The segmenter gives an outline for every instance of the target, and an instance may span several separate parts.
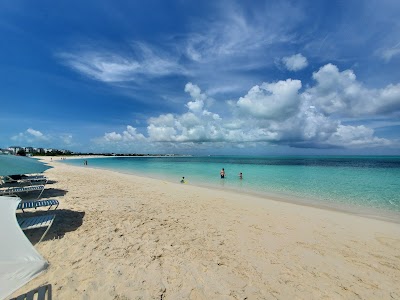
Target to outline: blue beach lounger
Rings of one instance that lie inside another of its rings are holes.
[[[50,210],[53,205],[55,206],[55,209],[57,209],[59,205],[59,201],[54,199],[48,199],[50,200],[31,201],[23,201],[18,204],[17,209],[21,209],[23,213],[24,211],[24,209],[33,208],[44,207],[49,206],[48,210]]]
[[[50,228],[55,218],[55,215],[43,215],[41,216],[25,218],[18,218],[17,220],[22,230],[28,230],[40,228],[47,227],[46,231],[43,234],[40,239],[38,243],[40,243]]]
[[[0,195],[12,195],[25,192],[40,191],[39,195],[38,195],[37,199],[39,199],[44,190],[45,185],[36,185],[34,186],[15,187],[12,187],[6,188],[0,191]]]
[[[48,180],[48,178],[46,176],[42,175],[31,175],[27,176],[25,175],[23,176],[22,176],[21,180],[26,182],[30,182],[31,184],[36,182],[37,183],[42,182],[40,183],[46,184]]]
[[[3,176],[2,180],[3,180],[4,183],[14,183],[19,184],[23,186],[25,184],[29,184],[31,185],[35,183],[39,183],[46,184],[48,180],[44,175],[34,175],[30,176],[22,175],[17,178],[19,179],[15,179],[10,176]]]

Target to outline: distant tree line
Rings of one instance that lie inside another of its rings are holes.
[[[21,156],[25,156],[29,154],[33,156],[91,156],[95,155],[104,156],[176,156],[179,154],[145,154],[129,153],[125,154],[107,153],[95,153],[91,152],[85,153],[80,152],[78,153],[67,150],[63,150],[63,151],[55,149],[51,151],[47,151],[46,153],[36,151],[27,153],[24,149],[20,149],[19,151],[18,149],[17,155]]]
[[[26,156],[26,151],[24,149],[20,149],[19,151],[18,149],[17,155],[22,156]]]
[[[55,150],[51,150],[53,151],[48,151],[44,153],[38,152],[36,152],[30,153],[34,156],[69,156],[74,155],[73,152],[66,150],[67,151]],[[19,150],[17,154],[20,155],[19,152],[21,151],[26,152],[23,150]],[[26,153],[25,154],[26,156]]]

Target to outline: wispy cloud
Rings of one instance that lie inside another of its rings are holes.
[[[378,50],[378,53],[382,59],[386,62],[388,62],[394,57],[400,55],[400,42],[395,45],[395,46],[387,48],[382,48]]]
[[[178,62],[178,58],[167,54],[146,44],[139,42],[132,43],[132,51],[123,54],[101,49],[93,49],[96,47],[86,46],[85,48],[90,50],[79,50],[59,53],[58,55],[66,65],[83,74],[94,79],[105,82],[114,82],[135,81],[142,77],[161,77],[169,75],[178,75],[187,73],[184,67]]]
[[[28,128],[26,131],[18,133],[10,138],[12,141],[26,145],[39,146],[43,147],[44,146],[50,146],[55,147],[55,145],[60,148],[66,147],[74,145],[73,138],[72,134],[59,134],[55,135],[44,133],[38,130],[32,128]]]
[[[293,31],[304,16],[302,10],[288,2],[284,1],[274,5],[262,5],[247,12],[243,7],[232,2],[222,2],[216,5],[217,9],[213,10],[208,17],[200,20],[192,20],[188,26],[189,30],[178,39],[170,38],[159,39],[156,43],[151,43],[140,40],[133,41],[131,49],[123,51],[108,50],[101,47],[102,41],[91,42],[82,47],[81,42],[77,50],[65,50],[57,54],[63,63],[78,72],[93,79],[103,82],[117,84],[122,82],[143,81],[147,79],[161,78],[171,75],[186,76],[189,81],[193,78],[215,93],[222,92],[242,91],[253,76],[249,71],[269,67],[274,68],[274,58],[281,55],[281,50],[285,48],[285,44],[293,42],[297,38]],[[226,81],[226,86],[216,82],[222,78]]]
[[[193,30],[188,35],[184,43],[187,56],[197,62],[207,63],[230,60],[232,61],[224,67],[233,69],[235,68],[246,69],[249,63],[254,67],[260,68],[263,65],[272,63],[267,60],[260,60],[260,58],[265,58],[267,49],[279,47],[288,42],[292,42],[296,38],[292,30],[302,18],[302,10],[284,1],[278,6],[273,5],[266,7],[262,6],[246,14],[245,10],[241,7],[232,3],[221,5],[219,14],[211,20],[206,19],[193,24]],[[283,14],[290,15],[290,18],[283,18]],[[256,59],[257,65],[253,64]],[[247,59],[252,56],[251,60]],[[233,58],[237,60],[231,60]]]

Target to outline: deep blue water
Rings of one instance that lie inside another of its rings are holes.
[[[400,156],[270,156],[266,157],[256,156],[204,156],[202,157],[124,157],[94,158],[88,159],[89,167],[101,168],[177,182],[184,176],[189,184],[211,186],[221,188],[238,190],[246,192],[277,196],[287,199],[298,199],[311,200],[316,203],[338,206],[345,205],[356,207],[378,208],[383,210],[400,212]],[[78,159],[64,161],[76,165],[83,165],[83,160]],[[222,167],[226,172],[226,179],[220,179],[219,173]],[[238,173],[243,172],[243,180],[239,179]]]

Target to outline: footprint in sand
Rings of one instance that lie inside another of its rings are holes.
[[[392,249],[399,249],[400,247],[400,239],[396,239],[383,236],[375,236],[376,240],[383,245],[384,245]]]

